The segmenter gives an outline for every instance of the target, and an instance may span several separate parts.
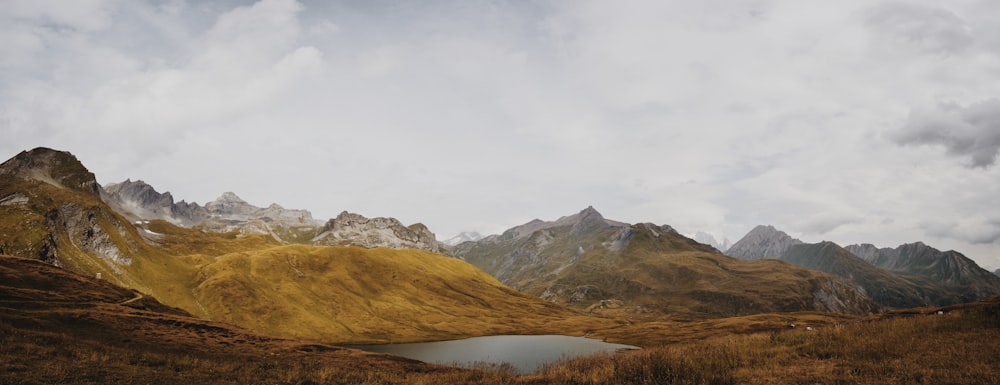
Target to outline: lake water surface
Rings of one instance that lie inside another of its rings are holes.
[[[565,357],[585,356],[600,352],[612,352],[624,349],[639,349],[633,346],[608,343],[594,339],[556,335],[502,335],[498,336],[477,337],[459,340],[418,343],[374,345],[356,345],[351,347],[372,352],[387,353],[427,362],[448,365],[458,364],[464,366],[477,362],[484,362],[498,364],[506,362],[514,366],[519,373],[529,373],[539,369],[543,364],[553,362]]]

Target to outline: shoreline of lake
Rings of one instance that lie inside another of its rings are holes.
[[[641,349],[635,346],[610,343],[591,338],[556,335],[496,335],[453,340],[415,343],[359,345],[344,345],[347,347],[371,352],[391,354],[430,363],[445,365],[470,367],[482,363],[493,365],[511,364],[518,373],[524,374],[536,371],[546,364],[562,359],[614,351]]]

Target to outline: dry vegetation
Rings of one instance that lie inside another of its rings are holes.
[[[606,332],[626,341],[646,341],[644,350],[574,359],[550,365],[536,374],[516,376],[502,366],[481,365],[479,370],[449,368],[327,345],[268,337],[224,324],[183,316],[177,311],[148,311],[122,305],[138,294],[92,278],[79,276],[33,261],[2,256],[0,270],[0,383],[33,384],[69,383],[118,384],[146,383],[233,384],[741,384],[1000,384],[1000,299],[941,309],[921,309],[865,319],[805,313],[765,315],[711,321],[673,324],[673,333],[660,325],[638,324]],[[792,330],[784,322],[804,322]]]
[[[592,317],[507,288],[493,278],[469,264],[456,259],[418,250],[368,249],[357,247],[324,247],[291,245],[223,255],[202,266],[193,290],[199,303],[208,313],[211,319],[231,323],[270,335],[345,343],[412,342],[500,334],[541,334],[554,333],[581,335],[591,330],[618,326],[619,322],[604,318]]]

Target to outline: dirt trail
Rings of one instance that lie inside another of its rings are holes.
[[[133,298],[124,301],[119,303],[119,305],[126,305],[134,302],[144,298],[144,294],[140,293],[141,292],[136,292],[136,296]]]

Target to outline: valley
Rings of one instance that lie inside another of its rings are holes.
[[[759,227],[723,252],[685,236],[669,225],[608,220],[593,207],[551,221],[535,220],[494,235],[462,234],[443,243],[422,223],[406,225],[393,218],[369,218],[346,211],[324,222],[305,210],[253,206],[230,192],[204,205],[179,201],[138,180],[100,186],[94,175],[71,153],[39,148],[20,153],[0,166],[0,382],[25,383],[324,383],[610,383],[770,383],[774,382],[935,383],[950,377],[962,384],[997,378],[996,368],[1000,279],[954,250],[943,252],[920,243],[880,249],[871,245],[805,244],[772,227]],[[592,338],[644,349],[561,360],[532,373],[518,373],[505,365],[484,363],[467,368],[439,366],[393,356],[360,352],[342,345],[440,341],[485,336],[551,334]],[[959,345],[925,357],[917,352],[948,342]],[[882,367],[868,363],[874,353],[889,360]]]

